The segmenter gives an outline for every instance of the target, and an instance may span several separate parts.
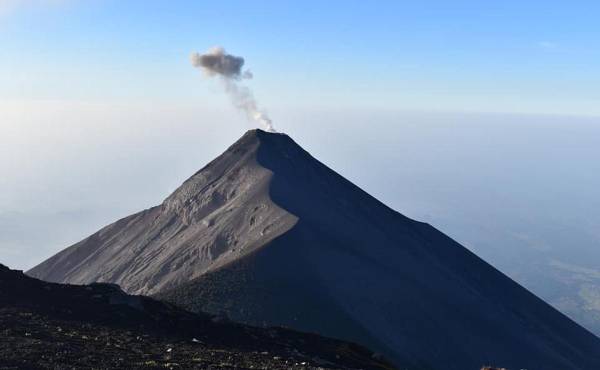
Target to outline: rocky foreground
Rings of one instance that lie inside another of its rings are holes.
[[[232,323],[216,316],[189,313],[171,305],[140,296],[131,296],[124,293],[115,285],[97,284],[82,286],[46,283],[0,265],[0,369],[121,368],[240,369],[300,369],[323,368],[327,369],[346,368],[383,369],[391,367],[368,350],[354,344],[279,328],[258,328]]]

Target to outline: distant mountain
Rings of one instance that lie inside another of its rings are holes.
[[[461,370],[478,368],[483,364],[498,364],[508,368],[556,370],[600,368],[600,340],[431,226],[407,218],[387,207],[315,159],[286,135],[253,130],[188,180],[159,206],[122,219],[52,257],[27,273],[51,281],[77,283],[100,281],[117,283],[130,293],[152,294],[192,310],[225,313],[233,320],[259,325],[279,325],[359,342],[392,359],[399,368]]]
[[[145,297],[127,295],[114,285],[100,284],[77,286],[48,283],[29,277],[0,265],[0,326],[2,333],[0,340],[0,367],[25,369],[62,368],[192,368],[205,369],[210,367],[286,369],[295,365],[311,368],[362,368],[383,369],[391,367],[374,358],[372,353],[354,344],[279,328],[262,329],[226,322],[221,318],[203,314],[192,314],[174,306]]]

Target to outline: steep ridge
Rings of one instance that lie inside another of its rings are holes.
[[[97,282],[109,282],[118,284],[126,291],[132,294],[148,294],[189,281],[207,271],[237,258],[267,243],[275,237],[290,229],[296,221],[295,217],[279,208],[269,199],[268,190],[272,173],[256,163],[256,154],[259,144],[255,132],[249,132],[220,156],[190,178],[160,205],[122,219],[104,228],[91,236],[59,253],[29,271],[29,275],[49,281],[78,284]]]
[[[28,273],[43,279],[72,282],[109,281],[121,284],[126,291],[152,294],[192,310],[224,312],[233,320],[260,325],[281,325],[359,342],[392,358],[399,367],[422,369],[474,369],[486,363],[495,363],[509,368],[548,369],[600,369],[600,340],[555,310],[433,227],[407,218],[387,207],[315,159],[287,136],[255,130],[249,132],[226,152],[189,180],[160,206],[122,220],[43,263]]]

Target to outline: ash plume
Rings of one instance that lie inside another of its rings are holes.
[[[245,112],[248,118],[258,123],[268,131],[276,133],[271,120],[265,112],[259,108],[257,103],[250,89],[239,82],[244,79],[249,79],[253,78],[253,74],[248,70],[243,71],[244,62],[244,58],[229,54],[221,47],[213,47],[204,54],[196,53],[192,53],[191,58],[192,66],[200,69],[209,77],[218,77],[222,83],[225,91],[230,97],[235,107]]]

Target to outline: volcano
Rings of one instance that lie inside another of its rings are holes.
[[[254,325],[277,325],[357,342],[378,352],[403,369],[476,369],[487,363],[514,369],[600,369],[600,340],[454,241],[430,225],[412,220],[389,208],[314,158],[286,135],[252,129],[224,153],[191,177],[160,205],[119,220],[80,242],[62,251],[29,271],[29,275],[48,281],[77,284],[100,282],[117,283],[127,293],[151,295],[194,311],[224,314],[233,320]]]

